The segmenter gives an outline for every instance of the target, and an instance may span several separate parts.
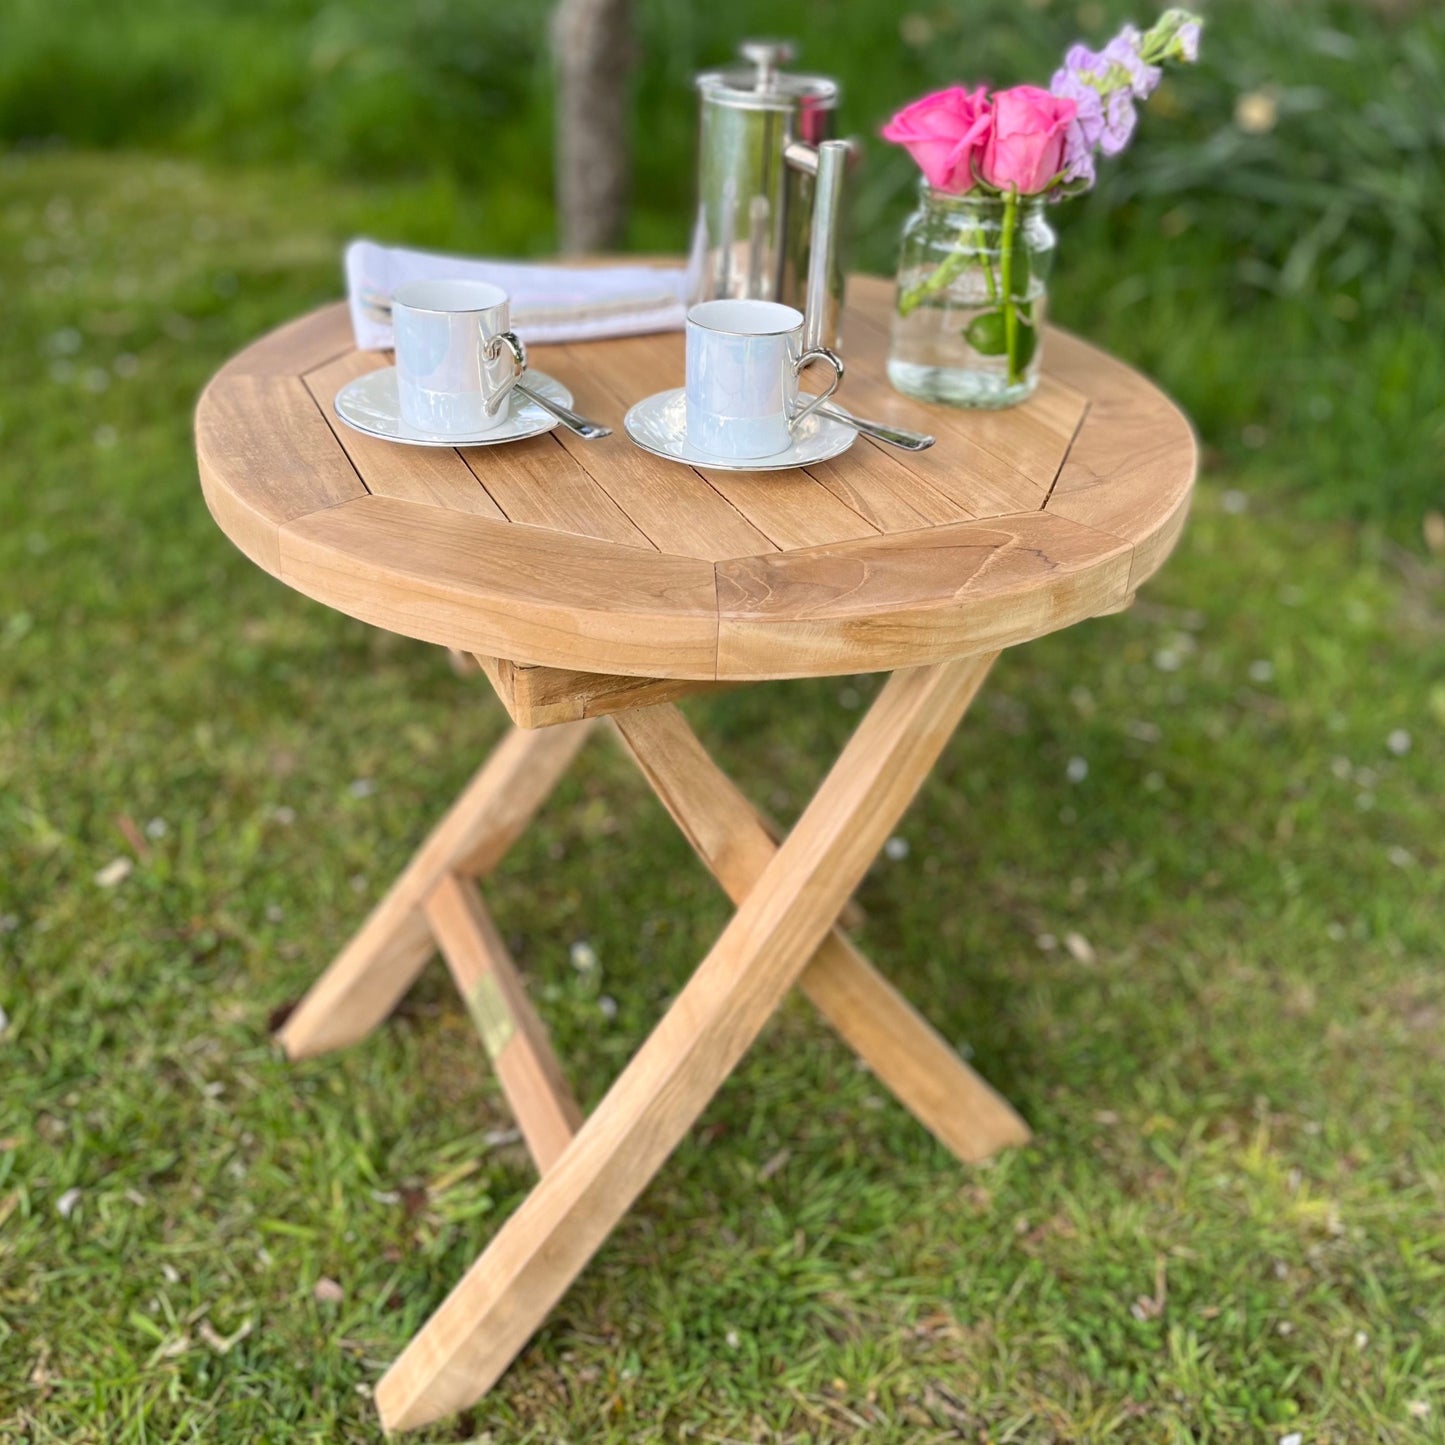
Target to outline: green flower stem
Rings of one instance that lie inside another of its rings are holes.
[[[987,244],[980,225],[976,221],[972,223],[972,250],[960,245],[927,277],[904,290],[898,297],[897,310],[899,315],[907,316],[928,298],[943,290],[976,260],[982,269],[990,301],[997,306],[999,299],[999,289],[989,257]]]
[[[1011,187],[1005,198],[1000,241],[1000,265],[1008,383],[1013,386],[1019,382],[1018,353],[1018,319],[1013,287],[1014,244],[1017,218],[1018,195],[1016,187]]]
[[[980,226],[976,220],[972,226],[973,242],[984,277],[990,301],[997,306],[999,298],[998,286],[994,276],[993,267],[989,255],[987,243]]]
[[[968,252],[959,247],[928,276],[903,291],[898,298],[897,309],[900,316],[907,316],[929,297],[946,288],[967,266],[971,258]]]

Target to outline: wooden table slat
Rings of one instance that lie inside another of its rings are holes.
[[[1046,370],[1034,394],[1021,405],[1000,409],[949,409],[950,433],[953,438],[984,450],[1009,466],[1044,494],[1050,488],[1087,405],[1087,397]],[[863,359],[871,372],[884,373],[891,332],[892,301],[871,289],[861,296],[857,308],[849,315],[850,327],[847,342],[850,356]]]
[[[278,568],[278,530],[284,523],[367,493],[358,472],[334,437],[300,377],[268,374],[223,374],[205,392],[196,411],[196,443],[203,490],[214,517],[242,551],[273,574]],[[247,485],[239,490],[230,483],[238,475],[247,477]]]
[[[504,520],[504,514],[454,448],[402,448],[389,442],[365,435],[345,425],[334,415],[334,400],[338,391],[351,380],[391,363],[386,353],[351,351],[312,371],[302,378],[331,430],[372,493]]]
[[[780,550],[872,534],[878,529],[811,476],[809,470],[738,472],[707,468],[694,469],[704,480]],[[608,343],[606,362],[612,375],[626,375],[634,391],[633,400],[682,385],[685,343],[680,332],[666,335],[629,338]]]
[[[878,326],[865,323],[861,313],[848,315],[847,354],[855,369],[848,379],[849,405],[862,416],[911,428],[930,430],[937,438],[937,445],[924,453],[898,453],[904,464],[932,487],[979,519],[1041,508],[1068,447],[1069,437],[1059,436],[1051,441],[1052,459],[1048,468],[1039,467],[1038,430],[1027,418],[1036,397],[1001,414],[925,405],[894,390],[886,378],[887,336]],[[983,441],[988,433],[978,418],[1004,414],[1020,427],[1020,458],[1003,459]],[[1025,459],[1032,452],[1032,469],[1048,476],[1046,481],[1029,476]]]
[[[556,434],[569,452],[659,550],[717,560],[774,550],[772,541],[694,471],[633,447],[623,432],[623,417],[638,395],[617,363],[616,342],[535,348],[536,366],[556,376],[573,391],[579,411],[613,428],[614,437],[590,443],[560,430]]]
[[[656,551],[655,545],[560,444],[554,434],[550,433],[510,444],[458,449],[461,456],[510,522]]]
[[[922,664],[1006,647],[1050,631],[1054,615],[1092,616],[1115,608],[1128,592],[1133,546],[1061,517],[1037,512],[720,564],[718,568],[719,635],[718,677],[740,681],[806,674],[789,670],[796,659],[807,657],[810,671],[831,654],[832,672],[882,670],[900,654]],[[946,592],[953,605],[940,608],[933,599]]]
[[[756,526],[764,530],[780,551],[878,534],[878,529],[805,471],[771,472],[767,471],[741,472],[698,468],[700,475]]]
[[[367,496],[290,521],[281,531],[280,578],[295,588],[376,626],[483,656],[531,659],[548,666],[573,666],[585,658],[590,672],[652,675],[637,665],[640,648],[652,646],[675,661],[683,677],[712,677],[716,652],[716,591],[712,564],[572,534],[562,548],[555,532],[383,497]],[[641,604],[631,609],[616,608],[619,594]]]

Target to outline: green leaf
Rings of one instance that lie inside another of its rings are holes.
[[[1007,346],[1005,321],[1001,308],[978,314],[964,331],[964,338],[978,354],[988,356],[1002,356],[1006,354]],[[1020,307],[1017,312],[1016,365],[1020,370],[1028,365],[1037,347],[1037,334],[1031,323],[1026,308]]]
[[[996,356],[1006,354],[1006,330],[1002,310],[993,310],[978,314],[964,330],[964,338],[977,353],[988,356]]]

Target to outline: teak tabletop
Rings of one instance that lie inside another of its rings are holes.
[[[895,394],[884,377],[892,290],[884,281],[854,277],[842,329],[847,375],[838,399],[859,414],[936,434],[933,450],[903,454],[861,438],[837,460],[789,473],[711,471],[672,464],[633,447],[620,428],[627,405],[682,381],[680,333],[534,349],[532,361],[573,390],[580,410],[615,427],[613,437],[588,444],[562,429],[512,445],[438,450],[401,447],[350,432],[332,413],[337,389],[390,358],[355,351],[345,306],[330,306],[262,338],[225,365],[200,397],[195,429],[203,491],[217,523],[248,557],[289,586],[350,616],[476,657],[516,724],[285,1024],[280,1040],[294,1059],[356,1042],[380,1025],[437,950],[464,996],[541,1178],[380,1382],[375,1397],[387,1428],[410,1429],[465,1407],[495,1383],[693,1123],[794,984],[923,1125],[964,1162],[1030,1137],[1020,1116],[955,1054],[848,939],[853,891],[928,774],[1001,649],[1124,606],[1164,560],[1183,526],[1197,461],[1192,430],[1172,402],[1136,372],[1075,338],[1050,330],[1040,389],[1025,405],[999,413],[928,407]],[[585,1120],[475,881],[489,873],[530,822],[603,714],[738,911],[652,1033]],[[757,812],[708,755],[674,702],[687,693],[757,680],[886,670],[894,674],[786,838]]]

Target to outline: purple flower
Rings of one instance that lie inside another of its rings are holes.
[[[1146,35],[1133,25],[1125,26],[1099,53],[1078,42],[1067,50],[1062,68],[1053,75],[1050,88],[1055,96],[1073,101],[1078,109],[1064,136],[1063,181],[1094,183],[1096,150],[1113,157],[1127,147],[1137,123],[1136,101],[1147,99],[1158,86],[1163,74],[1158,61],[1195,59],[1198,53],[1201,24],[1187,9],[1168,10]]]
[[[1110,157],[1117,155],[1127,147],[1136,124],[1137,118],[1131,91],[1127,87],[1109,92],[1103,99],[1104,121],[1099,147],[1103,154]]]
[[[1061,69],[1053,76],[1050,88],[1055,96],[1074,100],[1077,106],[1075,124],[1090,147],[1097,145],[1102,137],[1105,122],[1102,99],[1099,90],[1082,78],[1082,67]],[[1072,61],[1075,52],[1084,50],[1080,45],[1069,53]]]
[[[1094,184],[1096,177],[1094,154],[1097,142],[1090,139],[1086,130],[1081,123],[1082,108],[1066,131],[1062,171],[1062,177],[1065,184],[1081,182],[1090,187]]]
[[[1108,65],[1118,66],[1127,78],[1132,94],[1141,99],[1147,98],[1158,86],[1162,73],[1160,67],[1145,63],[1140,52],[1144,36],[1131,24],[1106,45],[1101,57]]]
[[[1063,66],[1053,77],[1051,88],[1056,94],[1064,94],[1060,87],[1065,82],[1081,88],[1087,88],[1097,91],[1105,88],[1105,76],[1110,64],[1103,54],[1093,52],[1081,43],[1075,43],[1066,53]]]
[[[1159,67],[1145,63],[1140,50],[1144,38],[1135,26],[1127,26],[1099,52],[1092,52],[1082,44],[1074,44],[1066,54],[1063,68],[1055,74],[1051,88],[1055,94],[1065,94],[1060,85],[1066,79],[1073,84],[1105,94],[1123,86],[1140,98],[1147,98],[1158,85],[1161,75]]]
[[[1076,99],[1077,111],[1066,132],[1063,171],[1064,180],[1086,179],[1091,185],[1095,178],[1093,152],[1097,149],[1110,158],[1127,148],[1137,121],[1137,115],[1130,92],[1126,89],[1114,91],[1103,97],[1085,87]],[[1055,87],[1052,93],[1066,99],[1076,98]]]
[[[1088,70],[1094,57],[1081,46],[1074,46],[1068,57],[1069,67],[1056,72],[1051,83],[1051,92],[1061,98],[1074,100],[1077,110],[1066,132],[1062,175],[1065,183],[1080,181],[1091,187],[1095,180],[1094,152],[1103,139],[1106,123],[1103,100],[1098,90],[1082,78],[1082,73]]]

